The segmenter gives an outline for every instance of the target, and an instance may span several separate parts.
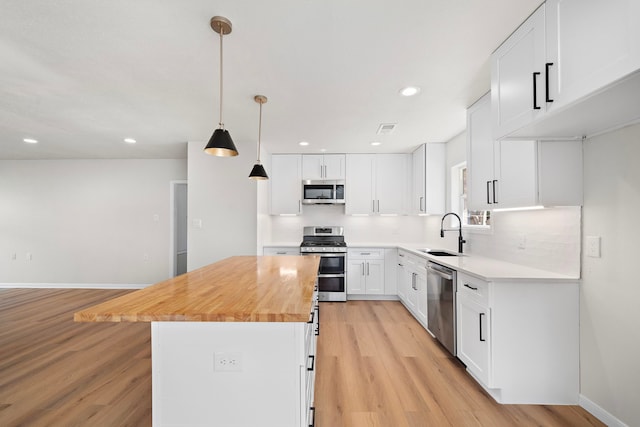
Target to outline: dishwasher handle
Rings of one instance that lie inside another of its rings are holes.
[[[447,271],[443,271],[437,268],[436,265],[437,264],[429,263],[427,265],[427,270],[447,280],[453,280],[453,274],[452,270],[447,269]]]

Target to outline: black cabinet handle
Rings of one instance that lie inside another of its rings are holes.
[[[542,109],[537,104],[537,76],[540,75],[540,72],[533,72],[533,109],[536,110]]]
[[[315,366],[315,357],[316,356],[312,355],[307,356],[311,359],[311,367],[308,367],[307,370],[309,371],[313,371]]]
[[[310,407],[310,410],[312,414],[311,420],[311,424],[310,422],[309,427],[315,427],[315,407]]]
[[[310,318],[307,323],[309,324],[313,324],[314,322],[315,314],[315,310],[314,310],[310,312]]]
[[[481,342],[487,341],[483,338],[482,322],[482,319],[485,313],[479,313],[479,338]]]
[[[546,101],[547,103],[552,102],[554,102],[553,99],[550,99],[549,78],[549,68],[554,64],[552,63],[546,63],[545,66],[545,95]]]
[[[492,204],[492,202],[490,200],[490,189],[491,181],[487,181],[486,183],[487,183],[486,193],[487,197],[487,204]]]
[[[473,287],[466,283],[464,283],[464,286],[475,291],[479,290],[478,289],[477,287]]]
[[[497,180],[493,180],[492,182],[493,196],[493,202],[494,204],[498,204],[498,201],[496,195],[497,194],[496,189]]]
[[[320,332],[319,325],[320,327],[320,312],[318,303],[316,303],[316,305],[315,309],[317,322],[316,325],[315,335],[318,336],[319,336]]]

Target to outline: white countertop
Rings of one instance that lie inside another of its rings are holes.
[[[579,277],[566,275],[544,270],[507,262],[491,258],[474,255],[464,254],[460,256],[437,256],[429,255],[418,250],[423,248],[442,249],[436,245],[412,243],[386,243],[372,242],[356,243],[348,242],[348,249],[361,248],[397,248],[406,250],[419,257],[477,277],[487,281],[504,281],[513,280],[524,281],[528,280],[543,281],[579,281]],[[266,247],[298,247],[301,243],[283,242],[264,245]]]

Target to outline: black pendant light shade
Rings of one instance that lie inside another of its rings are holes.
[[[260,104],[258,141],[257,148],[257,160],[250,173],[249,178],[255,180],[267,180],[268,176],[263,166],[260,161],[261,134],[262,112],[262,105],[267,102],[267,97],[263,95],[254,95],[254,101]]]
[[[249,176],[250,179],[259,180],[267,180],[268,176],[262,164],[260,163],[256,163],[253,167]]]
[[[209,141],[204,150],[207,154],[226,157],[237,156],[238,152],[232,139],[229,133],[226,129],[216,129]]]
[[[223,106],[223,35],[232,33],[232,24],[228,19],[220,16],[215,16],[210,20],[210,25],[213,30],[220,35],[220,85],[219,89],[220,93],[220,109],[219,128],[215,130],[212,136],[204,149],[205,153],[216,156],[228,157],[237,156],[238,152],[234,144],[228,131],[224,127],[222,114]]]

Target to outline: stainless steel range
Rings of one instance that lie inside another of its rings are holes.
[[[303,240],[300,246],[300,251],[302,255],[320,255],[321,259],[318,276],[319,301],[346,301],[346,256],[347,248],[344,238],[344,231],[343,227],[324,226],[314,226],[312,227],[304,227],[303,234]]]

